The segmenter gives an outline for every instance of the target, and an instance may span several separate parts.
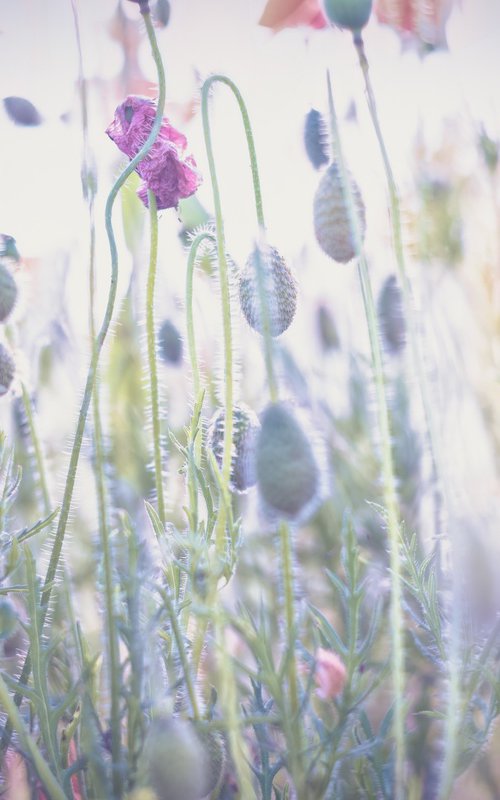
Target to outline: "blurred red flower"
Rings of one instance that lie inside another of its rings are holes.
[[[375,14],[379,22],[390,26],[398,32],[412,34],[426,44],[436,46],[445,45],[444,26],[452,4],[452,0],[375,0]]]
[[[150,151],[137,167],[136,171],[144,181],[138,191],[139,198],[148,206],[148,188],[156,195],[158,209],[176,207],[180,199],[188,197],[196,191],[202,180],[195,161],[191,155],[186,155],[187,143],[186,137],[169,123],[168,118],[164,118],[157,138]],[[156,112],[156,104],[151,98],[131,95],[117,107],[113,121],[105,131],[122,152],[132,158],[136,155],[146,140],[152,128]]]
[[[301,26],[307,26],[315,29],[319,29],[327,27],[328,23],[322,11],[318,0],[268,0],[261,17],[259,21],[260,26],[271,28],[275,33],[285,28]]]

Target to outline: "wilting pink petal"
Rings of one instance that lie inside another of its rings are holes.
[[[185,154],[187,143],[186,137],[169,123],[168,119],[164,118],[157,138],[145,159],[135,169],[144,181],[137,193],[146,206],[148,188],[156,195],[158,210],[177,206],[180,199],[191,196],[200,184],[202,179],[193,156]],[[114,119],[106,131],[121,151],[131,158],[135,156],[146,140],[152,128],[157,107],[152,99],[136,96],[129,96],[116,110]]]
[[[306,26],[318,29],[327,27],[328,23],[321,9],[319,0],[268,0],[261,17],[259,21],[260,25],[271,28],[275,33],[285,28],[301,26]]]
[[[390,26],[398,32],[412,34],[426,44],[437,46],[445,44],[445,24],[454,0],[376,0],[375,7],[375,15],[379,21]]]
[[[330,700],[335,698],[340,695],[344,688],[347,676],[346,668],[338,656],[332,651],[321,648],[317,648],[316,657],[315,682],[318,687],[317,694],[322,700]]]

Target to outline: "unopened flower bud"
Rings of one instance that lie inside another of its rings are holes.
[[[230,487],[233,492],[243,493],[256,483],[255,464],[255,447],[260,425],[257,415],[247,406],[242,403],[233,407],[233,442],[230,481]],[[225,409],[220,409],[213,417],[208,430],[207,445],[214,453],[218,466],[222,469],[224,442],[224,431]]]
[[[346,667],[337,655],[333,651],[322,648],[318,648],[316,652],[316,658],[315,681],[318,688],[316,694],[323,700],[332,700],[339,696],[342,692],[346,683],[347,675]]]
[[[337,163],[333,162],[328,168],[322,177],[314,198],[314,225],[317,241],[324,252],[334,260],[345,264],[355,257],[356,253],[355,241],[351,229],[351,222],[346,201],[339,168]],[[365,227],[365,208],[359,188],[352,176],[348,173],[354,204],[354,209],[357,214],[361,235],[364,239]]]
[[[11,355],[5,346],[0,343],[0,397],[6,394],[10,387],[15,374],[15,363]]]
[[[263,321],[264,317],[262,306],[265,302],[271,336],[276,337],[283,333],[290,325],[295,315],[297,304],[297,283],[286,263],[275,248],[267,246],[255,249],[249,258],[240,277],[239,293],[242,311],[249,325],[260,333],[263,333]],[[257,269],[261,270],[259,279]],[[262,293],[259,287],[262,281]]]
[[[359,31],[367,24],[372,10],[372,0],[324,0],[324,8],[327,18],[333,23],[343,28],[346,28],[352,31]]]
[[[155,790],[157,800],[200,800],[206,780],[206,762],[203,747],[191,724],[180,719],[168,718],[157,718],[151,724],[146,737],[140,765],[141,782]]]
[[[378,301],[378,312],[380,323],[381,334],[385,347],[390,353],[395,354],[399,352],[404,348],[406,340],[406,324],[403,305],[402,294],[397,282],[396,278],[393,274],[385,282],[380,293]]]
[[[307,155],[313,166],[318,169],[322,166],[327,164],[329,160],[329,148],[327,130],[324,120],[320,112],[315,109],[311,109],[306,116],[304,130],[304,143]]]
[[[16,282],[11,272],[5,264],[0,261],[0,322],[4,322],[10,315],[15,305],[17,297],[18,291]]]
[[[161,326],[158,335],[159,352],[162,359],[167,363],[173,365],[179,365],[182,361],[182,353],[183,349],[181,336],[176,326],[169,320],[165,320]]]
[[[299,520],[307,509],[311,507],[320,495],[320,472],[311,440],[297,420],[295,414],[282,403],[268,405],[262,415],[260,432],[257,440],[256,455],[256,465],[258,488],[265,507],[270,513],[293,521]]]
[[[15,608],[11,601],[5,597],[0,597],[0,640],[8,639],[14,632],[17,626],[18,618]]]
[[[3,99],[4,106],[7,113],[11,120],[17,125],[28,127],[32,127],[40,125],[43,121],[41,115],[33,104],[28,100],[24,98],[15,96],[10,96]]]

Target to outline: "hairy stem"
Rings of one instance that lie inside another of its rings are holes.
[[[143,146],[122,172],[115,182],[108,196],[105,211],[105,225],[109,243],[111,262],[111,273],[109,293],[103,320],[95,342],[89,367],[72,447],[59,518],[43,589],[41,601],[44,608],[43,622],[46,616],[55,578],[58,570],[72,501],[77,470],[86,422],[96,377],[99,359],[109,328],[113,314],[116,297],[118,273],[118,253],[112,223],[112,211],[119,191],[129,176],[148,153],[155,141],[161,127],[165,98],[165,76],[153,26],[149,12],[144,10],[143,15],[158,75],[159,87],[159,98],[154,122],[150,133]],[[31,659],[28,651],[20,677],[20,683],[27,683],[31,670]],[[12,733],[10,720],[5,726],[0,745],[3,752],[8,746]],[[17,706],[21,704],[22,696],[19,692],[15,694],[14,699]]]
[[[337,158],[357,256],[360,281],[368,329],[376,393],[378,422],[381,444],[381,460],[384,503],[386,512],[389,538],[391,578],[391,594],[390,617],[392,637],[391,661],[394,697],[394,719],[393,726],[396,748],[395,777],[395,800],[403,800],[404,794],[405,739],[404,724],[404,647],[402,601],[402,586],[399,519],[386,389],[376,311],[368,265],[364,254],[362,236],[353,196],[343,156],[329,73],[327,77],[331,131]]]

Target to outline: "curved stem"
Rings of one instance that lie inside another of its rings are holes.
[[[359,274],[368,328],[376,392],[378,421],[381,443],[381,459],[384,501],[387,517],[390,553],[391,581],[391,597],[390,616],[392,635],[392,651],[391,655],[394,697],[394,721],[393,725],[396,747],[395,782],[395,800],[402,800],[404,796],[405,737],[404,730],[404,648],[402,603],[402,586],[399,520],[387,398],[376,310],[367,262],[364,253],[360,226],[343,156],[329,73],[327,77],[330,118],[332,137],[335,148],[353,237],[358,258]]]
[[[162,467],[161,438],[159,410],[159,399],[154,311],[154,299],[157,265],[158,237],[158,219],[156,197],[152,191],[148,189],[148,199],[150,214],[150,258],[147,285],[146,310],[146,322],[148,361],[150,380],[151,410],[152,418],[154,461],[156,491],[159,517],[164,527],[166,522]]]
[[[109,328],[113,314],[116,296],[118,273],[118,253],[112,223],[112,211],[119,191],[129,176],[148,153],[155,141],[161,127],[165,98],[165,77],[160,53],[156,41],[154,29],[149,12],[143,12],[144,19],[158,75],[159,87],[159,95],[157,109],[152,129],[143,146],[118,177],[109,194],[105,209],[105,225],[109,243],[111,262],[111,275],[109,292],[104,317],[93,350],[86,381],[68,468],[60,513],[52,550],[42,592],[41,603],[44,608],[43,621],[45,621],[52,590],[58,569],[71,506],[77,470],[84,432],[96,376],[99,359]],[[19,679],[21,683],[26,683],[31,671],[31,660],[28,652]],[[12,729],[8,723],[5,727],[0,745],[2,750],[6,749],[10,741]],[[17,706],[21,705],[22,695],[18,693],[13,697]]]

